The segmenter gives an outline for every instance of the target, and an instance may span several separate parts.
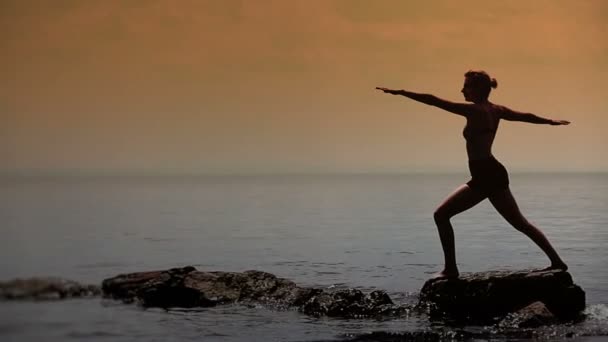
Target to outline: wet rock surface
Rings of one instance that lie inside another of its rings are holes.
[[[104,296],[129,302],[137,302],[144,306],[169,308],[174,307],[210,307],[222,304],[235,303],[258,303],[271,305],[276,308],[296,308],[305,314],[318,317],[323,316],[351,318],[382,316],[395,316],[409,309],[403,306],[395,305],[385,291],[376,291],[366,294],[357,289],[339,289],[335,290],[300,287],[290,280],[279,278],[272,274],[260,271],[232,272],[201,272],[192,267],[185,267],[161,271],[143,272],[120,275],[103,281],[102,286]]]
[[[585,292],[578,286],[573,283],[571,275],[564,271],[494,271],[464,274],[458,278],[450,279],[433,279],[426,282],[423,287],[420,294],[420,305],[427,305],[431,318],[448,319],[468,323],[486,324],[496,322],[509,314],[514,313],[536,302],[542,303],[550,314],[554,315],[557,320],[564,321],[577,319],[585,308]],[[544,313],[537,313],[536,318],[541,321],[552,321],[552,319],[541,319],[540,316],[548,314]],[[531,319],[529,324],[534,325],[535,319]],[[533,316],[529,311],[526,315]]]
[[[44,278],[38,278],[16,279],[4,282],[0,282],[0,300],[55,300],[71,298],[90,297],[101,295],[101,290],[99,286],[91,285],[85,285],[66,279],[51,277]]]
[[[557,323],[558,321],[554,314],[541,302],[535,302],[521,309],[514,313],[509,314],[498,323],[499,327],[516,328],[532,328]]]
[[[323,316],[336,317],[353,318],[387,316],[399,316],[409,310],[406,306],[401,306],[395,305],[388,295],[383,291],[376,291],[366,294],[356,289],[344,289],[330,292],[322,291],[312,296],[300,307],[300,311],[306,314],[317,317]]]

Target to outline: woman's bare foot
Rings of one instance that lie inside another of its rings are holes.
[[[568,270],[568,266],[564,263],[562,262],[558,262],[560,263],[553,263],[549,266],[538,271],[549,271],[553,270],[566,271]]]
[[[458,270],[457,269],[453,270],[449,270],[445,269],[435,274],[430,278],[433,279],[443,279],[454,278],[458,278],[459,274]]]

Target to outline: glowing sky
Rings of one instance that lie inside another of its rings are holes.
[[[563,127],[502,122],[493,151],[511,170],[608,171],[608,100],[608,1],[520,1],[288,0],[133,0],[123,1],[101,0],[4,0],[0,2],[0,171],[128,171],[205,173],[290,172],[355,172],[466,171],[462,117],[373,90],[376,85],[431,93],[450,100],[463,101],[460,93],[464,71],[483,68],[499,81],[491,101],[547,117],[572,121],[572,125]]]

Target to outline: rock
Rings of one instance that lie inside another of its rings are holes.
[[[102,292],[98,286],[90,285],[83,285],[73,281],[60,278],[50,277],[38,278],[16,279],[5,282],[0,282],[0,299],[7,300],[54,300],[78,297],[90,297],[99,295]]]
[[[272,274],[259,271],[249,271],[241,273],[233,272],[198,272],[193,266],[162,271],[143,272],[121,275],[102,281],[102,288],[105,295],[116,299],[121,299],[128,302],[136,300],[145,306],[162,307],[208,307],[226,303],[255,301],[264,303],[283,304],[288,305],[296,301],[298,296],[305,295],[305,291],[299,291],[295,283],[285,279],[278,278]]]
[[[560,320],[571,320],[577,318],[585,308],[585,293],[581,288],[573,283],[571,275],[566,271],[493,271],[465,274],[458,278],[448,279],[431,279],[424,284],[420,294],[420,305],[428,305],[429,311],[432,318],[447,318],[466,323],[491,323],[523,308],[537,301],[544,303],[549,310]]]
[[[279,308],[295,308],[309,315],[352,318],[385,315],[398,315],[408,309],[393,304],[389,296],[384,291],[376,291],[366,294],[356,289],[325,290],[325,289],[300,287],[290,280],[279,278],[272,274],[259,271],[233,272],[201,272],[192,267],[186,267],[160,271],[144,272],[120,275],[103,281],[102,288],[105,296],[129,302],[138,302],[145,306],[169,308],[174,307],[209,307],[221,304],[234,303],[260,303]]]
[[[537,301],[525,307],[514,313],[508,314],[504,319],[499,322],[498,326],[501,328],[533,328],[545,325],[549,325],[557,322],[557,318],[553,314],[542,302]]]
[[[354,318],[380,316],[396,316],[400,310],[396,308],[389,296],[383,291],[374,291],[366,295],[359,290],[355,289],[343,289],[330,292],[323,291],[311,297],[300,309],[304,313],[315,317],[324,316],[350,318]]]

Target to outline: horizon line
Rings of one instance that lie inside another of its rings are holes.
[[[371,170],[365,171],[361,170],[307,171],[275,171],[271,170],[263,171],[191,171],[169,170],[118,170],[114,169],[110,170],[100,170],[80,169],[74,170],[52,169],[46,169],[44,170],[0,170],[0,177],[5,178],[66,177],[78,177],[82,178],[93,177],[228,177],[267,176],[389,176],[412,175],[455,175],[468,174],[467,170],[405,170],[385,171]],[[537,169],[535,170],[510,170],[508,174],[603,174],[608,173],[608,170],[561,170]]]

